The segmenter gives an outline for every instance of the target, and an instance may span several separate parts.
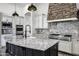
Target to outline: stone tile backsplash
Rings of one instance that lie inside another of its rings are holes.
[[[57,33],[61,34],[72,35],[72,38],[75,39],[79,40],[79,20],[78,22],[74,21],[76,22],[71,21],[69,22],[62,22],[55,24],[57,23],[51,23],[49,24],[50,32],[51,33]]]
[[[49,30],[47,29],[43,29],[42,32],[33,34],[33,36],[34,36],[41,39],[48,39],[49,34]],[[39,30],[39,29],[38,28],[38,30]]]
[[[44,30],[43,33],[38,34],[34,34],[34,36],[38,37],[36,38],[41,38],[45,39],[48,38],[49,34],[52,34],[50,33],[55,34],[68,35],[72,35],[72,38],[75,39],[77,40],[75,41],[79,40],[79,21],[71,21],[67,22],[63,22],[53,23],[49,23],[48,27],[50,28],[48,30]]]

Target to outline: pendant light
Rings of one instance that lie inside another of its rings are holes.
[[[19,15],[16,11],[16,2],[15,4],[15,12],[11,15],[14,16],[19,16]]]
[[[29,11],[36,11],[37,9],[37,7],[35,5],[31,4],[28,8]]]

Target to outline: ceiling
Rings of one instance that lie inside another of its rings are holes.
[[[16,3],[16,6],[21,7],[23,7],[31,3]],[[15,5],[15,3],[9,3],[7,4],[14,5]]]

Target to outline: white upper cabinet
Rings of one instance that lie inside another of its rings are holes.
[[[39,28],[43,29],[47,29],[48,28],[47,24],[48,26],[46,15],[44,14],[40,14],[33,12],[29,12],[25,14],[25,23],[24,21],[25,25],[30,25],[31,27],[31,34],[35,33],[36,30],[34,29],[41,29]]]
[[[3,16],[2,22],[12,22],[12,17],[10,16]]]
[[[31,15],[30,11],[29,13],[26,13],[25,17],[25,21],[26,23],[24,24],[30,25],[31,23],[31,21],[32,21],[32,26],[35,28],[48,28],[48,25],[47,18],[46,14],[44,14],[32,13],[32,16]],[[31,20],[31,16],[32,18],[32,20]]]
[[[35,28],[39,28],[39,20],[38,16],[40,15],[36,15],[34,18],[35,22],[34,20],[35,26]]]
[[[43,28],[48,28],[47,16],[46,14],[42,14],[42,22]]]
[[[36,20],[36,28],[48,28],[48,26],[47,19],[45,14],[42,14],[38,15],[36,18],[35,16]]]
[[[38,23],[39,21],[38,26],[40,26],[36,28],[43,28],[43,26],[42,15],[39,15],[38,18]]]
[[[24,25],[24,17],[13,17],[13,24],[18,25]]]
[[[25,14],[25,22],[24,20],[25,25],[31,25],[31,13],[29,12]]]
[[[18,17],[14,17],[13,21],[15,22],[12,24],[19,25],[19,21],[20,21]]]

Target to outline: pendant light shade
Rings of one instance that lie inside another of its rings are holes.
[[[36,11],[37,9],[37,7],[32,4],[28,7],[29,12],[30,11]]]
[[[14,16],[19,16],[19,13],[18,15],[16,11],[11,15]]]
[[[16,11],[16,3],[15,5],[15,12],[11,15],[14,16],[19,16],[19,15]]]

